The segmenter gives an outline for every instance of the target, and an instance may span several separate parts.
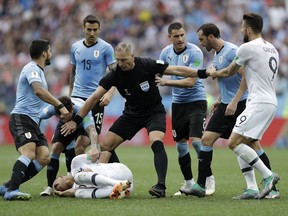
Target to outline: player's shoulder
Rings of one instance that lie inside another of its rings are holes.
[[[37,71],[41,71],[40,67],[35,63],[35,62],[31,61],[29,62],[24,66],[22,71],[25,71],[23,72],[28,71],[32,71],[30,70]]]
[[[224,47],[228,48],[226,49],[237,50],[238,48],[239,47],[235,44],[231,42],[227,41],[224,42]]]
[[[166,46],[162,49],[162,52],[168,52],[172,50],[173,50],[173,46],[174,45],[170,44]]]
[[[81,45],[85,45],[83,44],[84,40],[85,39],[83,39],[75,41],[72,45],[72,47],[80,46]]]
[[[98,37],[97,42],[98,40],[98,44],[103,46],[108,47],[112,46],[112,45],[103,39]]]
[[[194,53],[192,54],[198,54],[196,53],[200,54],[203,54],[202,50],[196,45],[192,43],[188,42],[187,43],[186,48],[187,46],[187,51]]]

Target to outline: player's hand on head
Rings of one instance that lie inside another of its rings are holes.
[[[69,111],[65,108],[67,107],[61,107],[63,108],[59,109],[60,113],[60,118],[66,121],[69,120]]]
[[[76,128],[77,130],[77,124],[73,121],[70,121],[66,122],[63,126],[62,124],[61,130],[61,134],[65,136],[67,136],[72,133],[75,132]]]

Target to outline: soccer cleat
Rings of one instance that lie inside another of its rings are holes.
[[[256,198],[258,199],[262,199],[263,198],[267,195],[269,194],[273,187],[273,186],[277,184],[280,179],[280,176],[279,178],[278,174],[272,172],[272,175],[267,178],[263,179],[263,189]]]
[[[21,192],[17,189],[18,190],[8,191],[6,192],[4,196],[4,200],[10,200],[8,201],[17,200],[23,200],[25,201],[30,199],[31,197],[31,195],[27,193],[23,193]]]
[[[49,196],[53,195],[54,190],[53,192],[53,190],[54,189],[49,186],[47,186],[44,191],[43,191],[39,194],[42,196]]]
[[[0,186],[0,196],[4,196],[6,192],[7,190],[8,192],[8,189],[4,184]]]
[[[155,185],[150,188],[149,191],[150,195],[155,196],[158,198],[161,198],[166,196],[165,193],[165,189],[166,189],[165,185],[159,183]]]
[[[259,195],[259,191],[257,190],[249,189],[245,189],[244,193],[238,196],[232,197],[233,200],[237,200],[250,199],[254,199]]]
[[[205,196],[205,188],[202,187],[197,183],[195,184],[191,187],[191,190],[187,191],[180,191],[183,193],[187,195],[191,195],[196,196],[200,198]]]
[[[191,184],[187,184],[186,180],[183,185],[180,187],[179,191],[178,191],[173,195],[176,196],[180,196],[184,194],[185,193],[180,192],[182,191],[186,191],[191,190],[192,185],[196,184],[195,183],[194,179],[190,180],[192,181]]]
[[[208,196],[213,195],[215,192],[215,179],[213,175],[212,175],[206,178],[205,188],[206,186],[205,195]]]
[[[131,184],[131,182],[129,181],[122,181],[119,183],[117,183],[114,187],[112,192],[109,196],[110,199],[121,199],[125,197],[126,197],[126,189],[130,188]]]
[[[279,199],[280,197],[280,192],[277,190],[271,190],[268,195],[265,196],[265,199]]]

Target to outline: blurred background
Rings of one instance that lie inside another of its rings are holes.
[[[264,16],[264,24],[263,37],[274,44],[278,50],[280,55],[279,73],[277,83],[278,109],[275,122],[268,131],[265,138],[268,146],[288,147],[288,11],[288,0],[171,0],[60,0],[0,0],[0,117],[0,144],[12,142],[7,131],[7,118],[15,103],[16,87],[20,71],[25,64],[30,61],[28,48],[32,40],[38,38],[46,38],[51,41],[53,57],[51,66],[46,68],[47,74],[46,78],[48,83],[50,92],[56,97],[68,94],[68,78],[71,71],[70,58],[70,47],[75,41],[85,37],[82,28],[82,19],[89,14],[97,15],[101,22],[101,30],[100,37],[115,46],[119,41],[128,41],[134,46],[136,56],[147,57],[158,59],[161,51],[168,43],[167,28],[172,21],[182,21],[185,25],[188,41],[197,45],[203,50],[205,62],[203,66],[210,67],[214,52],[209,53],[199,45],[196,29],[205,22],[214,22],[220,29],[222,38],[238,45],[242,44],[242,37],[240,30],[243,12],[256,12]],[[104,126],[104,132],[115,118],[121,114],[124,101],[117,93],[105,111],[107,122]],[[204,80],[210,106],[218,95],[217,82],[210,79]],[[171,89],[167,87],[160,87],[164,102],[169,117],[171,101]],[[144,143],[145,135],[140,135],[134,143]],[[53,131],[56,120],[48,122],[48,128]],[[42,130],[48,130],[46,125]]]

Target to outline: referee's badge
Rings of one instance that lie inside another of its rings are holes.
[[[188,55],[183,55],[183,61],[185,64],[188,60]]]
[[[98,50],[94,50],[94,57],[97,58],[99,57],[100,53],[100,51]]]
[[[148,91],[150,87],[149,82],[147,81],[140,83],[140,88],[141,86],[142,91],[147,92],[148,92]]]
[[[32,136],[31,132],[27,132],[26,131],[25,136],[27,139],[31,139],[32,137]]]

